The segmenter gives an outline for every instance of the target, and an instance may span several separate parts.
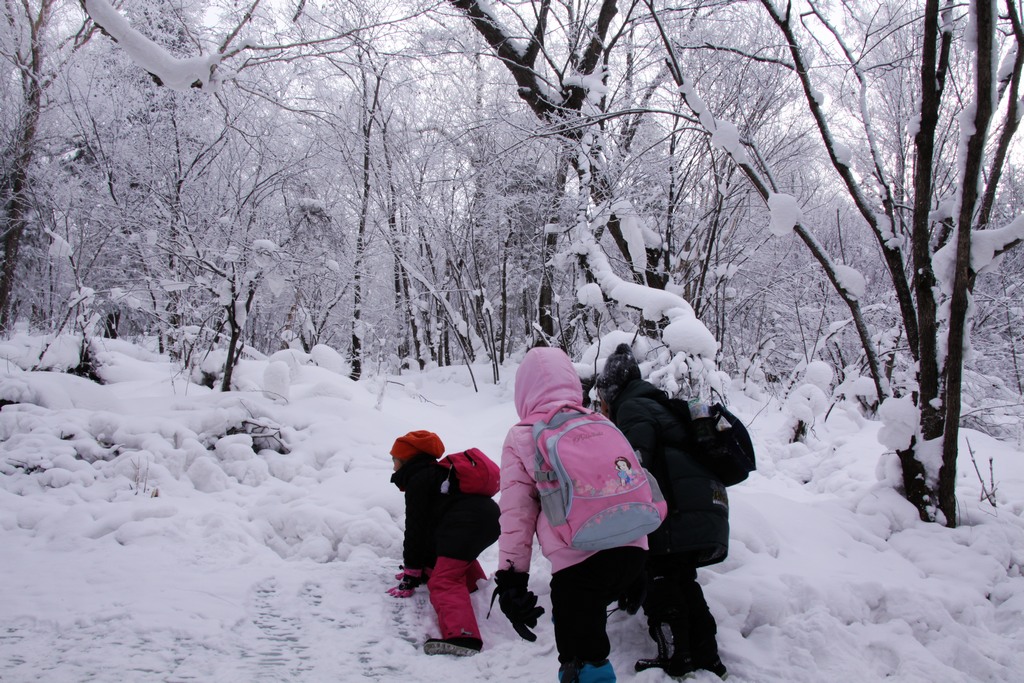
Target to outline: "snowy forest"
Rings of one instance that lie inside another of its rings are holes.
[[[104,384],[126,380],[128,358],[172,364],[176,377],[213,397],[259,388],[287,400],[296,358],[317,359],[345,380],[344,400],[365,395],[366,421],[382,431],[371,438],[345,433],[342,443],[386,449],[392,427],[371,414],[383,404],[390,379],[403,382],[412,407],[459,376],[463,407],[499,405],[525,351],[538,343],[564,348],[589,382],[618,342],[630,342],[648,379],[670,393],[731,402],[747,422],[771,404],[772,446],[752,427],[760,455],[790,448],[839,450],[827,422],[846,419],[858,445],[886,454],[883,481],[914,513],[900,527],[958,532],[966,506],[1017,492],[1024,428],[1024,173],[1019,123],[1024,113],[1024,2],[996,0],[5,0],[0,32],[0,338],[0,403],[9,417],[21,402],[55,407],[46,390],[93,396],[45,373]],[[287,453],[287,431],[249,415],[247,437]],[[35,426],[14,417],[0,424],[1,448],[13,454]],[[783,665],[773,679],[739,663],[741,680],[855,680],[797,675]],[[928,680],[972,680],[969,658],[930,671]],[[0,466],[11,492],[14,479],[48,469],[12,458]],[[1002,471],[969,443],[1014,449]],[[976,680],[1012,680],[1013,662]],[[1020,555],[999,562],[1019,582]],[[328,460],[308,455],[322,484]],[[196,489],[221,489],[190,469]],[[1001,509],[1019,533],[1021,508]],[[814,469],[789,474],[806,485],[818,476]],[[146,487],[135,460],[131,491]],[[337,539],[332,550],[316,561],[343,559]],[[26,529],[18,512],[0,527]]]
[[[1024,235],[1018,141],[1024,30],[1016,2],[618,2],[134,2],[27,0],[5,4],[2,139],[3,260],[0,275],[0,327],[79,335],[82,373],[89,374],[91,338],[147,336],[210,385],[229,390],[237,361],[249,354],[328,344],[349,359],[352,379],[380,369],[488,362],[495,382],[507,357],[541,340],[576,355],[615,329],[645,338],[661,385],[671,392],[721,390],[719,372],[787,399],[808,363],[825,362],[834,373],[833,392],[892,422],[891,447],[900,454],[906,494],[924,519],[955,525],[955,466],[960,425],[1018,439],[1021,410],[1021,257],[1012,250]],[[813,406],[828,398],[805,394],[798,398]]]

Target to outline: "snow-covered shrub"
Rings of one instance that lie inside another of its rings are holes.
[[[316,344],[310,351],[310,358],[313,364],[341,375],[347,376],[350,371],[349,365],[339,353],[335,349],[323,344]]]
[[[224,366],[227,359],[227,351],[223,349],[212,349],[201,357],[191,368],[191,380],[197,384],[211,388],[217,387],[223,376]]]
[[[710,398],[711,393],[724,396],[729,377],[718,369],[712,359],[680,352],[673,353],[667,346],[653,339],[615,329],[584,350],[576,366],[587,391],[603,369],[605,361],[620,343],[628,344],[632,349],[643,377],[672,396],[697,397]],[[681,332],[690,329],[687,325],[678,325],[676,329]]]
[[[271,361],[265,368],[263,376],[263,394],[268,398],[277,402],[283,403],[287,403],[290,397],[291,371],[289,366],[285,361]]]
[[[789,433],[787,440],[792,443],[804,441],[818,418],[826,413],[830,404],[829,393],[833,377],[832,367],[821,361],[811,361],[803,370],[800,382],[788,395],[782,404],[783,411],[786,415],[786,428]]]

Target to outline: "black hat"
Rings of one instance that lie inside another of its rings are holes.
[[[641,378],[640,370],[629,344],[620,343],[613,353],[607,357],[603,370],[597,380],[596,385],[602,400],[610,404],[614,401],[624,387],[630,382]]]

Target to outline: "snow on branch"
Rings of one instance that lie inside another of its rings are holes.
[[[979,273],[988,266],[997,258],[1010,249],[1024,242],[1024,216],[1019,216],[1002,228],[997,229],[972,231],[971,267],[974,272]]]
[[[770,220],[769,229],[772,234],[779,237],[783,237],[791,233],[796,225],[803,221],[803,214],[798,201],[795,197],[789,194],[771,192],[768,197],[767,203],[770,213]]]
[[[106,0],[82,0],[86,11],[99,27],[125,50],[134,62],[151,74],[158,84],[177,90],[187,90],[191,88],[208,88],[216,84],[212,73],[223,57],[215,53],[186,58],[178,58],[138,31],[132,28],[128,20]]]
[[[592,273],[605,296],[623,306],[639,310],[646,320],[657,321],[666,318],[670,321],[663,331],[662,338],[672,352],[713,359],[718,351],[718,342],[708,328],[697,318],[691,305],[683,298],[673,293],[626,281],[615,274],[607,257],[593,238],[592,230],[582,224],[575,231],[574,250],[585,257]],[[588,292],[585,296],[591,300],[597,298]]]
[[[157,84],[180,90],[194,88],[213,90],[228,78],[223,67],[233,58],[244,52],[260,53],[266,56],[244,62],[237,70],[273,61],[286,61],[297,57],[324,56],[345,48],[345,42],[367,29],[399,23],[419,14],[423,11],[414,7],[408,15],[383,19],[378,22],[339,28],[334,31],[312,37],[307,36],[299,29],[299,37],[291,41],[278,42],[287,35],[275,33],[275,43],[263,43],[253,38],[239,38],[240,34],[253,23],[257,16],[256,12],[263,0],[247,0],[247,8],[236,13],[239,17],[236,24],[216,46],[211,42],[208,54],[179,58],[132,27],[126,17],[108,0],[79,0],[84,10],[98,27],[125,50],[133,61],[148,72]],[[293,24],[302,17],[304,5],[300,5],[293,18]]]
[[[985,269],[993,266],[1001,255],[1024,241],[1024,215],[1018,217],[1002,228],[985,230],[975,230],[971,232],[970,266],[972,273],[981,274]],[[934,254],[933,259],[936,276],[944,292],[949,293],[952,287],[955,267],[956,240],[951,240]]]
[[[514,78],[518,87],[520,98],[524,100],[539,117],[546,118],[554,114],[558,109],[558,95],[544,81],[532,66],[540,49],[541,34],[535,35],[529,46],[524,46],[510,34],[500,22],[489,3],[475,0],[450,0],[452,5],[463,12]],[[545,11],[539,18],[541,22],[546,15]]]
[[[526,43],[514,34],[500,21],[497,11],[488,0],[447,0],[463,13],[515,80],[519,97],[528,105],[537,117],[543,120],[563,123],[567,113],[578,115],[586,103],[589,95],[599,96],[605,88],[599,63],[611,23],[618,10],[616,0],[600,0],[596,23],[588,27],[589,39],[576,62],[575,71],[565,76],[560,84],[553,84],[535,68],[536,58],[543,54],[556,71],[560,71],[546,54],[545,40],[548,32],[547,24],[551,6],[550,0],[542,0],[533,7],[535,25]],[[560,134],[578,137],[580,128],[571,126],[559,129]],[[525,27],[527,20],[520,18]]]
[[[651,228],[629,200],[620,198],[599,208],[592,223],[592,229],[599,230],[606,228],[613,215],[619,219],[619,230],[626,247],[629,260],[634,271],[641,274],[646,269],[647,249],[652,248],[658,248],[661,242],[661,236]]]

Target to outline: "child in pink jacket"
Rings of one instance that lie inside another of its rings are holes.
[[[640,578],[644,567],[647,545],[646,537],[624,546],[595,552],[576,550],[560,541],[541,510],[533,473],[537,454],[530,424],[561,405],[582,406],[583,394],[580,379],[568,356],[557,348],[534,348],[527,353],[515,377],[514,400],[521,422],[509,429],[504,443],[501,460],[499,568],[495,575],[499,605],[519,635],[530,642],[537,638],[531,630],[544,610],[537,606],[537,596],[527,589],[534,536],[538,538],[543,554],[552,563],[551,600],[556,644],[560,665],[558,676],[560,683],[603,683],[617,680],[608,658],[610,645],[606,632],[607,606],[621,596]]]

